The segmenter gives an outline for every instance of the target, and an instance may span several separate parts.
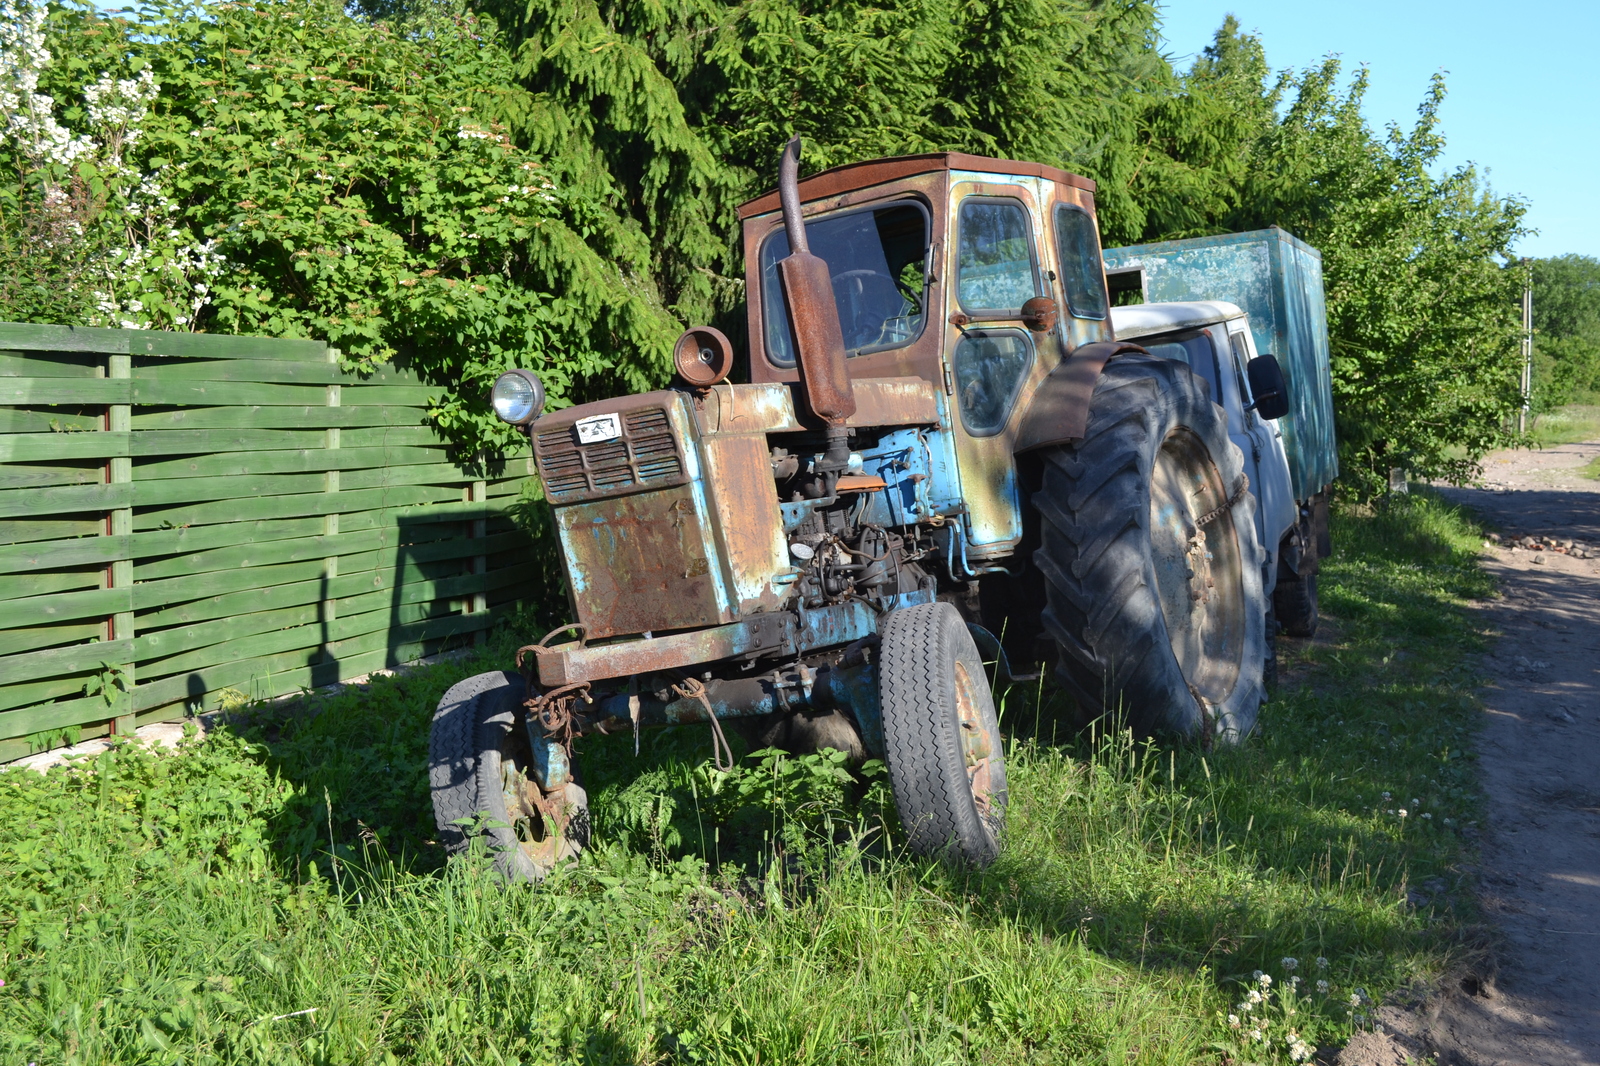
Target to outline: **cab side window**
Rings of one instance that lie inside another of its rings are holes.
[[[1003,198],[969,197],[961,203],[958,227],[958,298],[963,310],[978,317],[1017,317],[1024,302],[1038,295],[1037,273],[1027,212],[1021,201]]]
[[[968,331],[958,344],[954,358],[954,372],[958,404],[964,428],[974,437],[992,436],[1004,428],[1033,359],[1033,346],[1026,333],[1018,330],[996,330],[992,331]]]
[[[1105,319],[1107,312],[1107,295],[1096,224],[1093,218],[1085,211],[1064,203],[1057,205],[1054,214],[1056,246],[1068,308],[1074,317],[1086,319]]]

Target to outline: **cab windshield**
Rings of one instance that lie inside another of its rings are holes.
[[[926,271],[930,224],[927,211],[918,203],[911,201],[834,214],[805,224],[811,252],[827,262],[847,354],[852,356],[904,346],[919,337],[926,319]],[[765,346],[769,361],[779,366],[795,365],[792,333],[776,264],[791,253],[787,233],[780,230],[766,240],[760,253]]]

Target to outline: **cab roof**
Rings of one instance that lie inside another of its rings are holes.
[[[1064,170],[1037,163],[999,159],[955,152],[945,152],[883,158],[834,167],[801,180],[798,185],[802,201],[822,199],[855,189],[869,187],[898,179],[937,171],[960,170],[1044,178],[1091,192],[1096,188],[1095,182]],[[741,220],[780,209],[778,192],[774,189],[739,206],[738,213]]]
[[[1242,317],[1244,313],[1237,304],[1221,301],[1196,301],[1141,304],[1111,308],[1111,319],[1115,337],[1119,340],[1131,340],[1140,337],[1186,329],[1194,329]]]

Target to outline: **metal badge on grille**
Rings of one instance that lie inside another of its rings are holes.
[[[605,414],[582,419],[576,422],[575,426],[580,443],[590,444],[613,440],[621,436],[621,420],[619,414]]]

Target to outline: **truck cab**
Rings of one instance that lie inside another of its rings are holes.
[[[1227,413],[1229,436],[1242,452],[1252,491],[1257,500],[1256,521],[1258,540],[1267,553],[1263,587],[1270,594],[1276,585],[1280,545],[1295,526],[1298,514],[1279,420],[1261,418],[1249,385],[1248,366],[1258,357],[1247,314],[1236,305],[1222,300],[1142,304],[1112,308],[1111,320],[1118,339],[1135,341],[1155,355],[1184,363],[1205,381],[1212,397]]]

